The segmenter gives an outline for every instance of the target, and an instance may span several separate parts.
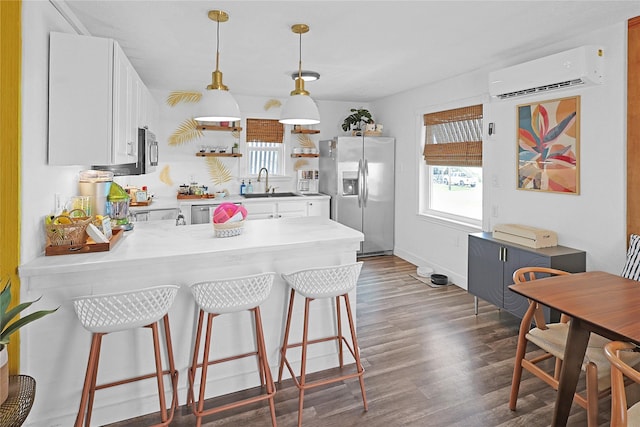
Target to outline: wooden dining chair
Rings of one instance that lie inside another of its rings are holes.
[[[628,357],[639,350],[634,344],[625,342],[614,341],[605,345],[604,351],[607,358],[611,364],[611,393],[612,397],[611,412],[611,427],[623,427],[640,425],[640,402],[635,404],[628,408],[625,390],[625,377],[630,379],[637,383],[640,383],[640,372],[628,364]]]
[[[529,306],[521,322],[519,332],[509,404],[510,410],[515,410],[516,406],[523,368],[551,386],[554,390],[558,390],[560,370],[564,354],[569,328],[570,317],[563,314],[558,323],[546,323],[542,305],[534,301],[529,301]],[[610,341],[595,334],[591,335],[582,368],[586,373],[586,391],[584,395],[576,392],[573,401],[587,410],[587,417],[588,427],[594,427],[598,425],[597,419],[598,413],[598,399],[607,395],[610,389],[609,364],[604,354],[603,347]],[[551,276],[572,274],[565,271],[550,268],[538,267],[524,267],[515,271],[512,278],[516,284]],[[541,355],[537,355],[525,359],[528,342],[533,344],[545,352]],[[555,366],[552,374],[537,364],[541,362],[555,357]]]

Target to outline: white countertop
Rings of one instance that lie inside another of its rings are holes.
[[[204,205],[220,204],[225,202],[238,203],[245,203],[249,202],[253,203],[283,201],[317,200],[322,199],[329,199],[331,196],[323,194],[317,193],[312,195],[302,194],[300,196],[280,197],[256,197],[246,198],[240,195],[232,195],[228,197],[220,198],[183,199],[178,199],[177,201],[179,206]]]
[[[226,202],[236,203],[257,202],[266,202],[294,200],[309,200],[328,199],[331,197],[324,194],[316,193],[314,194],[302,194],[296,197],[280,197],[248,198],[238,195],[232,195],[228,197],[220,198],[179,199],[171,197],[154,197],[148,206],[131,206],[130,209],[133,212],[141,211],[160,210],[174,209],[194,205],[205,205],[220,204]]]
[[[246,221],[242,235],[225,238],[215,238],[212,224],[205,224],[186,226],[175,226],[174,220],[136,223],[134,230],[126,232],[110,251],[80,254],[49,256],[42,256],[19,267],[20,277],[26,277],[103,270],[109,268],[130,268],[170,260],[174,262],[184,259],[207,261],[212,255],[221,254],[225,255],[259,253],[286,248],[314,249],[322,245],[330,246],[338,242],[348,242],[357,244],[365,238],[362,233],[331,220],[319,217],[300,217]]]

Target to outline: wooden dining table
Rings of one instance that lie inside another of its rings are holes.
[[[509,289],[529,299],[555,309],[570,316],[571,320],[552,421],[552,426],[566,426],[590,334],[592,332],[612,340],[630,341],[640,346],[640,282],[602,271],[592,271],[583,273],[550,277],[519,284],[510,285]]]

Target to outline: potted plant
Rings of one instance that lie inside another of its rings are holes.
[[[237,154],[239,151],[239,146],[237,142],[233,144],[232,148],[232,152],[233,154]]]
[[[373,123],[373,119],[370,112],[366,109],[360,108],[353,108],[350,110],[351,114],[345,118],[342,125],[342,129],[347,132],[351,130],[353,131],[354,135],[358,136],[362,134],[367,123]]]
[[[10,310],[9,307],[11,300],[11,279],[7,279],[0,294],[0,404],[4,402],[8,396],[8,356],[6,346],[9,342],[10,336],[24,326],[48,314],[55,312],[58,308],[51,310],[43,310],[32,313],[15,321],[12,320],[31,305],[39,300],[22,303],[17,305]]]

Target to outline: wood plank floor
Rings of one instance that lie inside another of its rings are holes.
[[[395,256],[366,258],[357,289],[357,307],[358,337],[365,370],[365,382],[369,406],[368,412],[364,412],[357,379],[317,388],[306,393],[303,425],[310,427],[366,426],[371,427],[416,426],[470,427],[479,426],[513,426],[540,427],[550,425],[555,395],[554,391],[525,371],[520,391],[517,412],[509,411],[508,401],[519,320],[480,300],[479,316],[473,313],[473,297],[457,286],[429,287],[409,275],[415,273],[417,267]],[[269,409],[265,402],[205,418],[204,426],[270,426]],[[278,426],[295,426],[297,422],[297,390],[291,380],[286,380],[278,390],[275,397]],[[179,410],[171,426],[194,426],[195,418],[184,405]],[[586,411],[574,404],[569,421],[569,426],[586,426]],[[148,416],[113,424],[110,427],[147,425],[157,419]],[[610,412],[608,398],[599,402],[600,426],[607,426]],[[249,391],[211,400],[211,404],[248,396]],[[331,370],[313,375],[314,379],[329,375]]]

